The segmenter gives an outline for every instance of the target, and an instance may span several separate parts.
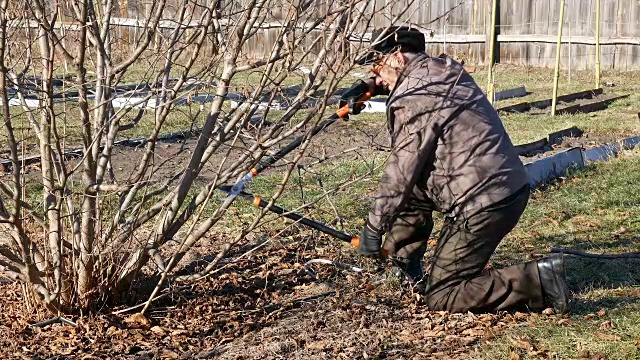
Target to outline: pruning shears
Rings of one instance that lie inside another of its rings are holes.
[[[360,238],[356,236],[352,236],[321,223],[302,216],[296,213],[291,212],[281,207],[274,205],[269,206],[270,203],[257,196],[241,191],[236,195],[251,201],[252,205],[256,207],[264,208],[277,214],[281,215],[286,218],[290,219],[317,230],[349,243],[354,247],[358,247],[360,243]],[[217,188],[224,192],[231,193],[232,187],[229,185],[222,185]]]
[[[244,189],[245,185],[260,173],[272,165],[302,144],[306,136],[305,134],[296,138],[289,144],[272,155],[263,160],[256,166],[250,169],[236,184],[232,186],[229,192],[229,197],[234,197],[239,195]],[[346,117],[350,112],[349,105],[345,105],[336,111],[335,113],[312,129],[311,136],[314,136],[321,131],[338,120]],[[372,97],[372,93],[368,92],[357,100],[356,105],[359,106]]]
[[[272,155],[261,161],[258,165],[250,169],[235,185],[221,185],[217,187],[219,190],[228,194],[227,200],[232,200],[239,196],[251,200],[253,205],[257,207],[265,208],[273,212],[322,232],[349,243],[354,247],[358,247],[360,243],[360,238],[356,236],[352,236],[329,227],[319,222],[304,217],[298,214],[290,212],[278,206],[274,205],[268,206],[269,203],[254,195],[244,192],[245,187],[252,179],[302,144],[306,136],[304,135],[296,138],[289,144]],[[328,118],[320,123],[310,131],[312,137],[336,121],[344,118],[349,115],[350,109],[349,105],[344,105]],[[372,97],[372,92],[367,92],[355,102],[355,106],[360,106]]]

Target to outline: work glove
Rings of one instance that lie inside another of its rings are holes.
[[[360,234],[360,242],[356,250],[361,254],[368,257],[381,257],[382,233],[381,231],[377,230],[367,221]]]

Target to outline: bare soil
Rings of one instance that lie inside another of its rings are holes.
[[[339,120],[313,137],[304,157],[299,163],[303,165],[325,161],[329,158],[333,161],[357,157],[364,158],[376,152],[384,151],[388,145],[388,138],[386,126],[383,122],[377,121],[370,122],[359,120]],[[184,168],[190,158],[198,140],[197,135],[189,138],[172,141],[163,141],[156,144],[153,154],[152,163],[154,173],[152,179],[160,181],[168,179],[175,174],[177,169]],[[112,158],[112,166],[116,181],[126,179],[135,172],[145,151],[144,147],[119,145],[114,147]],[[228,153],[227,163],[231,163],[243,153],[242,149],[252,144],[251,139],[245,140],[247,145],[240,145],[233,149],[223,146],[215,153],[204,167],[198,177],[199,182],[206,183],[212,180],[218,171],[221,162]],[[26,174],[28,178],[36,179],[41,176],[38,163],[26,167]],[[282,148],[297,136],[304,136],[309,129],[303,129],[282,142]],[[289,156],[274,165],[274,169],[282,168],[297,151],[293,151]],[[255,137],[258,133],[254,130],[245,130],[245,135]],[[34,146],[26,153],[26,157],[35,155],[37,150]],[[69,167],[72,168],[77,165],[79,159],[69,159]],[[5,169],[4,176],[10,175]]]
[[[365,158],[388,150],[388,136],[385,122],[373,121],[354,120],[352,121],[338,121],[316,135],[309,146],[305,155],[299,163],[303,165],[330,160],[335,161],[349,159]],[[183,168],[189,160],[196,145],[197,136],[181,140],[158,142],[153,153],[154,180],[166,180],[175,174],[177,169]],[[613,135],[585,134],[579,137],[563,138],[561,143],[556,144],[530,156],[521,156],[523,162],[528,162],[555,154],[577,146],[586,149],[617,141],[620,138]],[[144,148],[120,145],[113,148],[112,165],[116,180],[122,181],[135,172],[144,152]],[[229,163],[241,154],[243,150],[222,147],[212,156],[210,160],[203,168],[197,180],[202,183],[207,183],[213,180],[219,168],[220,162],[228,152]],[[37,179],[40,175],[39,166],[35,164],[27,167],[27,177]],[[279,171],[296,152],[295,151],[265,172]],[[305,134],[306,129],[299,132],[284,142],[283,146],[294,138]],[[78,161],[71,159],[70,163],[73,167]],[[10,176],[5,170],[4,176]]]
[[[557,109],[560,113],[564,109],[573,106],[578,105],[582,106],[598,102],[609,100],[617,97],[617,95],[605,94],[600,94],[591,98],[585,99],[576,99],[572,101],[559,101],[557,104]],[[536,108],[532,108],[525,113],[532,115],[543,114],[549,114],[551,108],[547,107],[542,109]]]
[[[572,148],[578,148],[589,149],[620,140],[620,138],[613,135],[586,134],[580,137],[569,137],[563,138],[561,143],[552,146],[532,156],[522,157],[521,158],[525,163],[554,155]]]

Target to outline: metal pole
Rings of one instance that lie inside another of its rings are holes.
[[[595,39],[596,43],[595,48],[595,65],[596,69],[595,80],[595,87],[596,89],[600,87],[600,81],[601,83],[600,76],[601,78],[600,69],[601,71],[600,64],[601,51],[600,48],[600,30],[601,24],[600,20],[601,10],[601,5],[600,7],[601,2],[600,0],[596,0],[596,30]]]
[[[443,44],[443,52],[446,56],[446,47],[447,43],[446,38],[446,20],[443,24],[443,39],[444,37]]]
[[[569,52],[568,71],[568,84],[571,84],[572,70],[572,25],[570,19],[568,23],[569,27]]]
[[[487,85],[487,96],[492,105],[494,101],[494,90],[493,83],[494,85],[493,74],[494,56],[496,37],[497,4],[497,0],[492,0],[491,21],[491,36],[489,50],[489,63]]]
[[[563,24],[564,18],[564,14],[565,0],[561,0],[559,20],[558,23],[558,32],[557,41],[556,58],[554,76],[554,82],[552,100],[552,104],[551,115],[554,116],[556,115],[557,98],[558,90],[558,86],[560,66],[561,45]]]
[[[447,35],[446,30],[447,16],[446,16],[442,19],[443,23],[443,27],[442,25],[443,31],[443,54],[447,55],[446,54],[446,47],[447,43],[446,38]],[[446,0],[443,0],[443,9],[446,9]]]

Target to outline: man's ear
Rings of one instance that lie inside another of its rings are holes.
[[[401,51],[401,49],[397,49],[393,54],[393,56],[399,65],[402,66],[406,65],[407,61],[407,59]]]
[[[404,56],[400,50],[401,49],[399,49],[391,53],[389,57],[391,58],[393,62],[393,66],[400,65],[400,67],[404,66],[406,62]]]

